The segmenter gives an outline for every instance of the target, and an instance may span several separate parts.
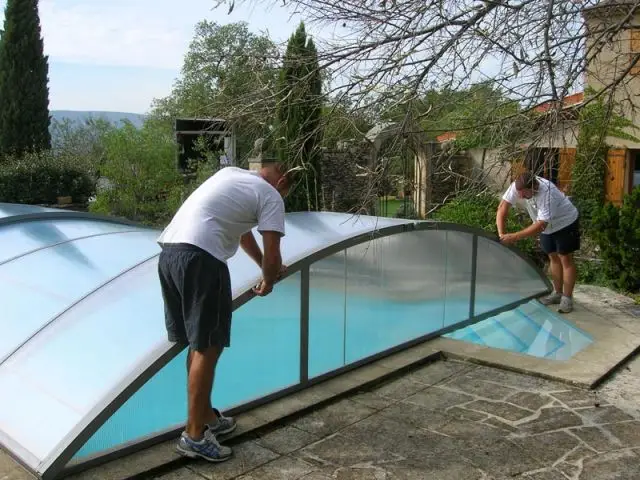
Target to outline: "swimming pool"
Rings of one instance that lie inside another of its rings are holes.
[[[500,349],[512,351],[538,357],[557,360],[567,360],[593,342],[593,338],[536,300],[532,300],[515,309],[453,332],[443,336],[445,337]]]
[[[412,339],[453,324],[468,316],[469,296],[458,293],[435,300],[409,302],[359,294],[346,294],[332,282],[331,287],[312,289],[310,296],[309,341],[309,377],[313,378]],[[273,291],[272,298],[255,299],[241,307],[234,315],[232,331],[232,345],[221,357],[215,382],[213,403],[221,409],[229,408],[298,383],[300,378],[299,363],[300,356],[299,275],[294,275]],[[137,392],[101,427],[76,455],[76,459],[112,448],[170,425],[176,427],[184,421],[187,409],[185,364],[186,356],[184,351]],[[559,359],[567,358],[590,342],[589,338],[537,302],[532,301],[513,310],[451,333],[447,337],[527,354]],[[503,294],[476,300],[476,309],[486,311],[514,300]]]

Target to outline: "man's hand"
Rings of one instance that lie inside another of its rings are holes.
[[[261,280],[259,284],[251,290],[258,296],[265,296],[269,294],[273,289],[273,285],[267,283],[263,280]]]
[[[502,234],[504,235],[500,235],[500,242],[505,245],[509,245],[517,242],[518,240],[517,236],[514,234]]]

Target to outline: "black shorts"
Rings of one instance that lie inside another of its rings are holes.
[[[547,254],[556,253],[563,255],[572,253],[580,249],[581,239],[579,223],[579,219],[574,222],[565,228],[550,234],[540,234],[540,242],[542,250]]]
[[[198,351],[203,351],[213,346],[221,348],[230,346],[231,321],[232,317],[232,296],[229,271],[227,265],[200,248],[189,244],[169,244],[163,246],[159,259],[158,270],[165,307],[165,321],[169,341],[187,345]]]

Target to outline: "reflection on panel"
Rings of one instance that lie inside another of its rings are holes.
[[[308,376],[312,378],[344,366],[345,354],[344,346],[345,334],[345,279],[346,267],[345,262],[346,256],[344,251],[310,265],[309,333],[309,363]]]
[[[7,318],[17,319],[3,326],[3,333],[0,337],[0,361],[40,328],[75,302],[103,283],[130,267],[154,254],[157,249],[150,240],[155,236],[147,232],[136,232],[103,237],[93,237],[73,241],[33,253],[0,266],[0,302]]]
[[[483,237],[478,237],[478,248],[475,302],[475,316],[545,291],[547,287],[537,271],[518,255],[499,243]]]
[[[36,220],[11,224],[0,227],[0,244],[2,248],[0,252],[0,263],[25,253],[85,236],[115,232],[132,231],[133,227],[111,223],[89,220],[61,219],[59,220]]]
[[[223,352],[217,369],[212,399],[213,405],[220,409],[226,409],[298,383],[299,379],[300,339],[299,317],[300,307],[300,274],[295,274],[277,285],[268,297],[254,299],[236,311],[233,316],[231,346]],[[186,349],[151,379],[137,392],[102,426],[75,456],[84,457],[173,427],[185,422],[187,413],[186,374]],[[151,318],[147,318],[146,322],[154,322],[154,329],[164,328],[163,317],[160,311],[162,304],[156,296]]]
[[[445,320],[446,231],[429,231],[409,232],[382,238],[347,249],[346,361],[350,363],[442,328]]]
[[[0,219],[3,218],[29,214],[49,212],[56,213],[60,213],[59,209],[50,208],[33,205],[24,204],[4,203],[0,203]]]
[[[446,231],[446,270],[445,291],[446,289],[444,323],[445,327],[468,319],[470,311],[471,291],[472,247],[473,235],[464,232]]]

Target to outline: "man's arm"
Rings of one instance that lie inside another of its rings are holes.
[[[280,276],[282,269],[282,265],[280,249],[280,243],[281,233],[274,231],[261,231],[263,237],[264,251],[262,267],[263,278],[259,285],[253,289],[254,293],[261,296],[267,295],[272,291],[274,283]]]
[[[538,220],[528,227],[524,229],[514,233],[501,235],[501,242],[505,244],[511,244],[526,238],[535,236],[544,231],[547,225],[547,222],[542,220]]]
[[[504,235],[506,231],[506,221],[510,208],[511,204],[505,200],[501,200],[496,213],[496,223],[498,234],[500,237]]]
[[[256,241],[255,237],[251,230],[241,236],[240,240],[240,244],[242,248],[247,254],[251,258],[256,262],[259,267],[262,267],[263,259],[263,255]]]

